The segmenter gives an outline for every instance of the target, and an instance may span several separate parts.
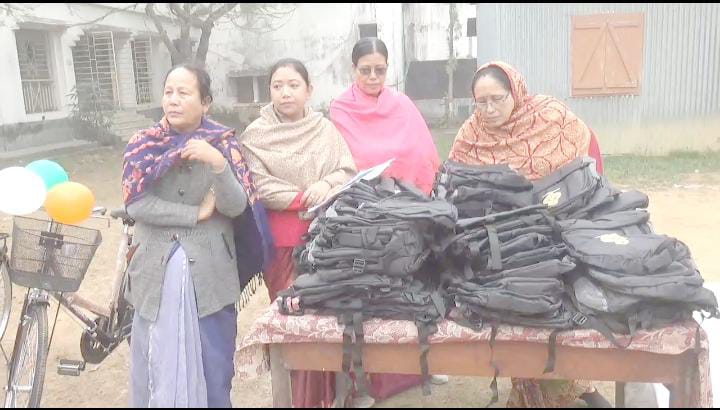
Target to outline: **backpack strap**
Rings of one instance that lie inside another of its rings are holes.
[[[490,387],[492,394],[491,401],[484,407],[488,408],[499,401],[499,396],[497,384],[497,378],[500,373],[499,368],[494,361],[494,344],[498,329],[497,324],[493,322],[491,329],[491,336],[489,341],[490,353],[490,364],[494,370],[494,375]]]
[[[488,269],[495,271],[498,271],[502,270],[502,261],[501,248],[496,226],[493,224],[487,224],[486,229],[488,234],[488,238],[490,246],[490,252],[488,260]]]
[[[369,395],[368,391],[365,372],[364,373],[362,358],[362,348],[364,344],[364,333],[362,312],[354,312],[352,315],[352,323],[355,335],[355,339],[353,359],[353,369],[356,376],[356,381],[358,392],[362,395]]]
[[[431,394],[429,368],[427,358],[430,349],[429,340],[429,336],[434,333],[437,329],[432,320],[429,316],[421,314],[416,317],[415,323],[418,330],[418,338],[420,346],[420,363],[422,382],[423,380],[422,387],[423,395],[427,396]]]
[[[342,323],[344,324],[343,335],[343,350],[342,371],[346,386],[352,386],[353,382],[350,372],[352,360],[352,342],[353,328],[352,324],[353,322],[352,313],[348,312],[344,312],[341,316]],[[346,404],[352,390],[352,389],[348,387],[345,392],[341,392],[341,398],[340,403]]]
[[[556,359],[556,343],[557,335],[565,329],[554,329],[551,333],[549,337],[548,346],[548,357],[545,368],[544,367],[543,374],[550,373],[554,371]]]

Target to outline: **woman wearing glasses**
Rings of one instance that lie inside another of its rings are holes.
[[[599,173],[603,171],[599,149],[588,127],[557,98],[539,95],[528,95],[525,81],[518,71],[504,62],[491,62],[480,67],[473,78],[471,91],[475,102],[475,113],[463,124],[456,137],[448,159],[467,164],[506,164],[531,180],[539,179],[580,156],[590,155],[596,159]],[[608,403],[590,383],[582,381],[512,379],[513,387],[506,407],[569,407],[579,396],[592,407],[611,407]]]
[[[413,184],[428,195],[432,189],[435,176],[440,164],[436,148],[426,122],[414,104],[405,94],[385,86],[388,63],[388,53],[386,45],[378,38],[363,38],[356,43],[352,51],[353,84],[340,96],[331,103],[329,112],[332,121],[343,136],[349,147],[358,170],[366,169],[394,158],[394,162],[383,174]],[[374,398],[366,396],[356,397],[354,407],[367,407],[372,405],[375,399],[381,400],[421,383],[420,375],[371,374],[370,379],[370,393]],[[441,376],[433,376],[431,382],[438,384],[447,380]]]
[[[505,163],[531,180],[539,179],[580,156],[590,155],[596,159],[598,170],[602,173],[602,160],[597,143],[590,129],[557,98],[539,95],[528,95],[525,81],[519,72],[504,62],[491,62],[480,67],[473,78],[471,91],[475,102],[475,111],[459,130],[450,153],[449,159],[468,164],[492,164]]]
[[[385,86],[388,63],[388,52],[385,44],[377,38],[364,38],[355,43],[352,53],[354,83],[345,92],[331,103],[330,110],[331,119],[347,142],[359,171],[382,163],[392,158],[396,159],[385,174],[414,184],[427,194],[431,191],[435,175],[440,163],[436,148],[426,122],[414,104],[407,96],[400,92]]]

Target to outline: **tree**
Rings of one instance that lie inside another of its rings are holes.
[[[455,56],[454,43],[460,36],[460,25],[456,3],[449,3],[449,24],[447,28],[447,37],[449,54],[446,69],[448,76],[448,88],[445,101],[445,114],[444,123],[447,125],[453,124],[456,119],[456,114],[453,91],[454,83],[454,76],[457,66],[457,60]]]
[[[151,19],[163,42],[171,54],[171,60],[173,65],[185,62],[205,63],[209,46],[209,41],[213,28],[219,23],[229,23],[242,30],[261,32],[273,31],[279,27],[277,23],[285,17],[289,17],[294,12],[294,8],[281,4],[247,3],[172,3],[166,4],[146,3],[145,12]],[[163,25],[162,16],[171,18],[180,28],[180,37],[173,41]],[[201,33],[194,55],[191,34],[192,28],[199,29]]]
[[[14,20],[20,17],[27,15],[31,10],[32,12],[33,7],[25,4],[15,3],[0,3],[0,27],[5,26],[10,26]]]

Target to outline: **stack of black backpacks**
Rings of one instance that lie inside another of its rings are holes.
[[[693,311],[704,311],[713,316],[717,315],[717,302],[713,293],[702,286],[703,280],[687,246],[678,239],[654,232],[646,209],[649,201],[646,195],[637,191],[622,192],[612,187],[606,179],[597,175],[591,160],[578,159],[547,179],[535,183],[539,198],[555,190],[564,194],[579,186],[578,180],[587,180],[588,189],[586,195],[561,195],[556,207],[550,208],[557,216],[562,229],[562,237],[570,256],[577,265],[575,271],[566,276],[568,293],[572,300],[574,309],[590,318],[595,327],[606,328],[616,333],[633,335],[637,329],[651,329],[691,318]],[[553,179],[558,174],[563,177]]]
[[[477,328],[485,323],[496,324],[502,323],[563,329],[573,327],[574,312],[566,309],[563,276],[575,268],[575,264],[569,259],[556,218],[548,212],[546,206],[537,204],[531,182],[505,165],[471,166],[448,161],[441,168],[435,188],[435,197],[446,199],[458,208],[460,218],[456,225],[456,233],[433,248],[446,267],[443,277],[443,288],[454,301],[465,324]]]
[[[653,232],[647,211],[648,197],[639,191],[621,191],[613,187],[606,178],[597,173],[594,159],[582,156],[541,179],[524,185],[514,179],[521,176],[502,166],[471,166],[446,162],[438,179],[437,196],[448,198],[460,209],[466,209],[456,225],[458,233],[440,246],[439,251],[447,256],[445,265],[453,278],[447,288],[465,318],[477,325],[485,321],[555,328],[592,327],[602,332],[617,344],[611,333],[632,334],[639,329],[650,329],[692,317],[692,311],[703,311],[717,316],[717,302],[713,293],[702,287],[703,281],[686,245],[676,239]],[[485,194],[482,202],[467,192],[480,192],[486,188],[490,179],[497,181],[492,194]],[[525,201],[509,201],[509,197],[521,198]],[[531,199],[529,207],[526,192],[529,188]]]
[[[335,314],[344,325],[343,369],[348,378],[352,362],[360,391],[365,390],[362,366],[363,321],[370,317],[413,320],[418,327],[425,394],[429,393],[427,361],[428,338],[436,329],[435,324],[446,316],[476,330],[489,323],[492,343],[499,324],[552,328],[546,372],[553,370],[555,339],[560,331],[577,328],[595,328],[619,347],[615,334],[632,334],[639,329],[648,329],[691,318],[693,311],[702,311],[713,317],[718,315],[717,300],[712,292],[702,287],[703,281],[686,245],[676,239],[653,232],[647,211],[648,197],[639,191],[619,191],[597,172],[594,159],[583,156],[541,179],[531,182],[505,165],[475,166],[446,161],[437,176],[432,198],[428,198],[412,186],[387,177],[358,182],[342,193],[312,224],[304,244],[296,249],[295,258],[299,276],[289,289],[280,293],[278,303],[282,314],[304,314],[306,308],[321,314]],[[301,308],[298,313],[287,309],[290,298],[299,298]],[[497,388],[493,388],[493,402],[497,400]]]
[[[436,329],[436,323],[446,316],[446,303],[429,268],[431,255],[430,244],[453,229],[457,218],[456,211],[447,201],[430,199],[414,188],[390,178],[378,178],[370,181],[361,180],[342,193],[324,213],[313,222],[306,237],[306,243],[295,250],[295,259],[299,276],[288,290],[279,293],[278,303],[281,312],[288,314],[304,314],[307,309],[323,314],[336,315],[345,326],[343,368],[348,377],[351,361],[358,376],[358,386],[361,391],[365,389],[362,367],[363,321],[370,318],[404,319],[414,321],[417,326],[422,350],[421,366],[425,381],[425,392],[429,395],[429,376],[427,366],[428,338]],[[298,297],[301,308],[299,312],[289,312],[287,300]]]

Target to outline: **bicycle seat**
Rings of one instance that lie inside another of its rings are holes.
[[[7,233],[0,233],[0,240],[2,240],[8,238],[10,235]]]

